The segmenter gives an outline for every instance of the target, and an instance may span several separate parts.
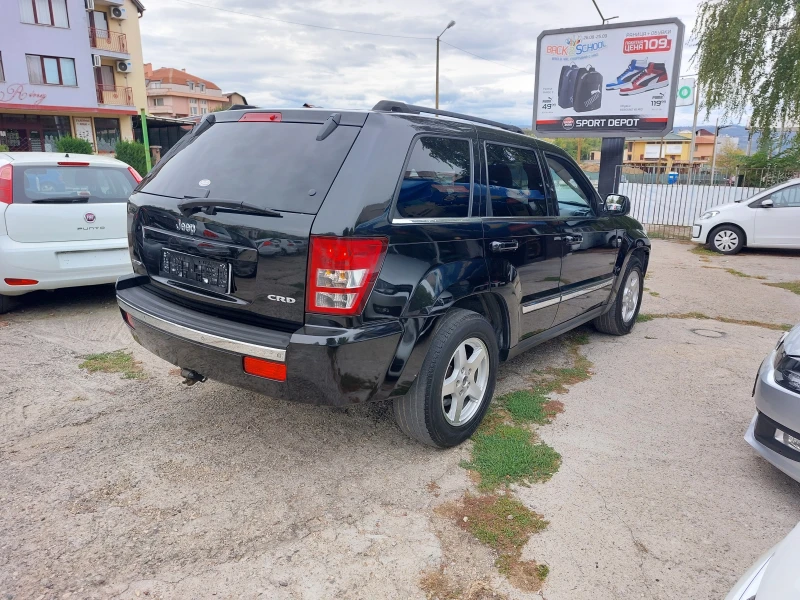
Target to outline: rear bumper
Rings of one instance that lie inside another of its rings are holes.
[[[154,354],[179,367],[192,370],[213,380],[278,398],[306,403],[342,406],[385,397],[384,385],[404,329],[398,320],[358,330],[305,326],[291,334],[230,321],[201,313],[171,303],[134,284],[136,277],[122,279],[116,288],[120,309],[131,316],[134,327],[130,331],[137,342]],[[247,374],[242,367],[246,355],[286,364],[287,375],[285,383]]]
[[[126,238],[88,241],[24,243],[14,241],[8,235],[0,235],[0,295],[19,295],[36,290],[47,290],[88,285],[113,283],[121,276],[132,272],[132,268]],[[30,279],[38,281],[37,285],[11,286],[5,283],[5,278]]]

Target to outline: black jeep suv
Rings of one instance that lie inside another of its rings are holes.
[[[640,224],[628,216],[629,199],[613,194],[603,201],[576,163],[559,148],[524,135],[518,128],[454,113],[383,100],[370,111],[242,109],[209,114],[171,150],[135,190],[128,204],[129,238],[134,274],[120,279],[116,290],[123,317],[138,343],[180,368],[189,383],[209,378],[276,397],[317,404],[341,405],[391,399],[399,428],[418,441],[437,447],[457,446],[472,434],[485,414],[494,390],[498,363],[589,320],[602,332],[624,335],[635,325],[651,246]]]

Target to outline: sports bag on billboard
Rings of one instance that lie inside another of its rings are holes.
[[[562,108],[571,108],[573,105],[573,96],[576,78],[579,69],[575,64],[567,66],[562,66],[559,79],[558,92],[558,105]]]
[[[585,112],[597,110],[601,107],[603,83],[603,77],[593,67],[589,66],[586,68],[580,68],[576,76],[575,87],[573,98],[573,107],[576,112]]]

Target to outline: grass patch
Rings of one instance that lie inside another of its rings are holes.
[[[660,293],[653,291],[649,291],[649,294],[654,297],[659,297],[660,295]]]
[[[515,423],[528,423],[545,424],[549,423],[549,416],[545,411],[544,407],[548,402],[548,398],[544,395],[535,390],[520,390],[508,394],[497,399],[498,403],[506,409]]]
[[[766,280],[768,277],[760,276],[755,276],[746,274],[737,270],[728,267],[725,271],[735,276],[743,278],[751,278],[761,280]],[[800,284],[800,282],[797,283]]]
[[[690,312],[688,313],[640,313],[637,317],[637,322],[647,322],[659,318],[684,319],[713,320],[725,323],[759,327],[779,331],[789,331],[793,325],[769,323],[752,320],[747,320],[737,319],[721,316],[712,317],[700,312]],[[764,284],[768,286],[773,284]]]
[[[769,283],[763,284],[768,286],[773,287],[784,289],[793,293],[800,295],[800,281],[795,281],[791,282],[785,282]]]
[[[482,425],[473,436],[472,461],[461,466],[478,473],[480,477],[479,488],[483,490],[492,490],[502,485],[506,486],[516,482],[525,484],[547,480],[558,470],[561,460],[561,455],[545,443],[534,443],[533,433],[525,429],[504,424],[498,424],[486,431]]]
[[[690,253],[696,254],[702,256],[719,256],[719,253],[709,249],[702,245],[696,245],[688,251],[692,252]]]
[[[460,502],[442,507],[439,512],[456,521],[461,528],[469,532],[477,539],[494,550],[498,555],[495,563],[501,574],[505,575],[516,588],[528,591],[540,590],[542,582],[549,573],[549,568],[532,561],[521,561],[521,553],[530,536],[543,530],[549,524],[541,516],[530,510],[521,502],[506,495],[494,494],[474,496],[467,493]]]
[[[139,379],[144,377],[144,373],[139,362],[134,360],[131,354],[122,350],[117,351],[88,355],[84,357],[84,361],[79,366],[80,369],[85,369],[90,373],[100,372],[107,373],[121,373],[124,379]]]

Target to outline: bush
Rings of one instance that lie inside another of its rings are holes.
[[[116,144],[115,153],[117,159],[131,166],[143,177],[148,172],[146,164],[146,151],[144,145],[139,142],[120,141]]]
[[[93,149],[92,144],[85,140],[68,136],[60,138],[56,141],[56,151],[62,153],[93,154]]]
[[[7,145],[1,144],[0,145],[0,152],[7,152],[9,151],[9,147]]]

